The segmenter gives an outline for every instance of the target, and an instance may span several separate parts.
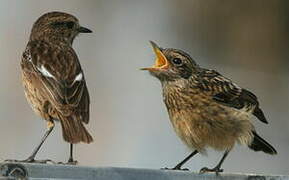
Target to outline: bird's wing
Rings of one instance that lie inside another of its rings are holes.
[[[229,79],[223,76],[219,73],[218,72],[213,70],[203,69],[203,70],[199,72],[197,76],[198,80],[197,86],[204,91],[207,91],[212,97],[215,101],[224,105],[238,109],[241,109],[247,106],[248,108],[253,107],[253,115],[254,115],[261,121],[265,123],[268,123],[262,111],[259,107],[259,103],[257,97],[251,92],[238,86],[238,85],[234,83]]]
[[[61,113],[68,115],[72,113],[79,116],[83,122],[88,123],[89,119],[89,97],[84,76],[76,54],[72,48],[67,46],[62,47],[62,46],[53,45],[45,42],[38,42],[30,42],[27,47],[26,56],[30,56],[30,58],[26,58],[31,65],[30,71],[32,71],[36,74],[40,81],[45,91],[45,96],[49,99],[51,104]]]

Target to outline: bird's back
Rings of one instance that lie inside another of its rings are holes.
[[[89,96],[84,77],[81,67],[76,54],[72,48],[64,43],[54,43],[36,40],[28,43],[27,47],[22,57],[21,66],[26,97],[36,112],[41,115],[44,119],[49,120],[49,119],[60,120],[63,126],[63,120],[73,122],[74,120],[77,125],[71,125],[66,122],[66,129],[63,129],[64,133],[69,131],[73,131],[79,126],[83,127],[82,123],[89,123]],[[72,142],[77,142],[82,141],[81,137],[75,140],[72,140],[73,137],[78,137],[76,131],[67,136],[64,135],[65,140]],[[92,141],[92,137],[87,137],[84,141],[88,142]]]

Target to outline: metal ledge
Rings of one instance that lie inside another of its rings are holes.
[[[213,180],[217,179],[226,180],[289,180],[289,176],[276,176],[270,175],[270,176],[251,174],[222,174],[217,177],[214,173],[210,174],[199,174],[191,172],[170,171],[162,170],[140,169],[121,168],[109,167],[103,167],[99,168],[91,167],[78,166],[60,165],[38,164],[14,163],[2,163],[0,166],[0,173],[4,179],[11,179],[9,178],[18,179],[57,179],[61,180],[68,179],[74,179],[97,180]]]

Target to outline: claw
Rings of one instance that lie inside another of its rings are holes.
[[[73,158],[69,158],[68,162],[66,163],[69,165],[77,165],[78,163],[78,161],[77,160],[73,160]]]
[[[65,163],[61,162],[56,163],[58,164],[63,165],[77,165],[78,163],[78,161],[70,161],[69,159],[69,161]]]
[[[205,167],[201,169],[199,173],[202,174],[209,172],[215,172],[217,176],[218,174],[219,176],[219,173],[223,172],[223,169],[220,169],[220,167],[216,167],[211,169],[209,168]]]
[[[72,165],[77,165],[78,163],[78,161],[74,160],[76,161],[69,161],[65,164]]]
[[[189,169],[187,168],[182,168],[177,166],[173,168],[166,168],[168,167],[162,168],[160,169],[162,170],[174,170],[185,171],[189,171]]]
[[[24,160],[15,160],[9,159],[4,161],[6,162],[10,162],[19,163],[36,163],[45,164],[50,163],[55,164],[55,162],[49,159],[41,160],[36,160],[32,158],[28,158]]]

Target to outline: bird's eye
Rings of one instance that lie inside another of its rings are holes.
[[[183,64],[182,63],[182,60],[179,58],[175,58],[172,60],[174,64],[179,65]]]
[[[70,29],[74,28],[75,24],[73,21],[70,21],[66,22],[53,22],[52,25],[56,28],[65,27],[65,26]]]
[[[54,22],[53,21],[52,26],[57,27],[63,26],[65,23],[63,22]]]
[[[70,22],[66,22],[66,26],[70,29],[72,29],[74,27],[75,23],[72,21],[68,21]]]

